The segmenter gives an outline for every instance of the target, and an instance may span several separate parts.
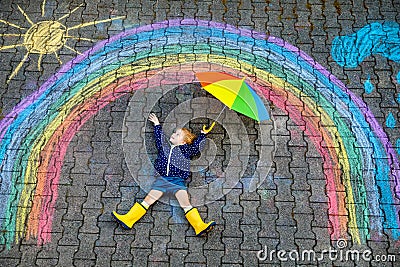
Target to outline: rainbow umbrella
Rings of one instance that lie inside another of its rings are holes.
[[[261,121],[268,120],[270,117],[261,99],[251,87],[245,82],[245,78],[239,78],[223,72],[201,72],[195,74],[203,89],[210,93],[224,104],[225,106],[217,118],[221,115],[226,106],[233,110],[249,117],[259,122]],[[208,132],[214,127],[215,123],[214,121],[208,130],[203,126],[203,131]]]

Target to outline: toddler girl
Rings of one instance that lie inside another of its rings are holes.
[[[185,216],[195,231],[197,237],[204,235],[214,227],[215,223],[214,221],[207,223],[203,222],[197,209],[193,207],[190,203],[185,180],[189,177],[190,171],[190,161],[193,156],[199,154],[204,145],[205,136],[207,132],[203,130],[199,136],[197,137],[186,128],[177,129],[171,136],[168,143],[162,130],[162,128],[156,115],[151,112],[149,119],[154,125],[154,135],[158,152],[157,158],[155,162],[155,169],[160,175],[153,184],[150,191],[141,203],[137,202],[126,214],[122,215],[113,211],[113,216],[121,226],[127,229],[131,229],[135,223],[145,214],[149,207],[159,199],[165,193],[173,193],[181,206],[185,212]]]

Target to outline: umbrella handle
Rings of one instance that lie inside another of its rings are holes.
[[[212,130],[215,125],[215,120],[207,130],[206,125],[203,125],[203,132],[207,133],[206,134]]]

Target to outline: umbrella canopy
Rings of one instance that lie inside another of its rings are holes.
[[[268,120],[270,117],[261,99],[251,87],[245,82],[245,78],[239,78],[223,72],[201,72],[195,74],[202,87],[231,109],[247,116],[259,122],[261,121]]]

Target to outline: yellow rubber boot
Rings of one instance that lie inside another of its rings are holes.
[[[113,211],[112,214],[114,217],[123,228],[127,229],[131,229],[136,222],[143,216],[144,216],[147,211],[147,209],[141,205],[142,204],[136,202],[133,207],[129,210],[129,212],[123,215],[121,215]]]
[[[187,211],[185,215],[187,219],[191,225],[194,229],[196,234],[196,236],[202,236],[204,235],[211,230],[217,224],[213,221],[212,221],[208,223],[204,223],[200,216],[199,212],[198,212],[197,208],[193,208],[188,211]]]

